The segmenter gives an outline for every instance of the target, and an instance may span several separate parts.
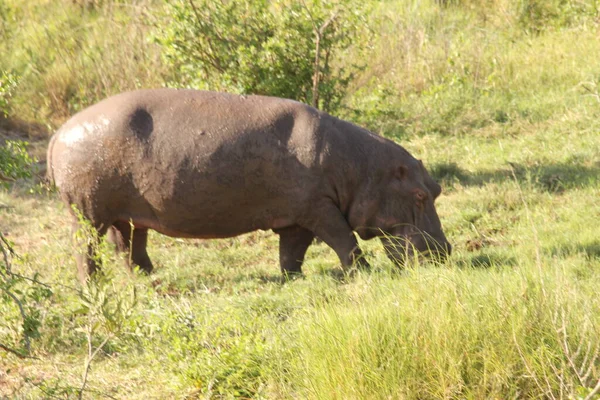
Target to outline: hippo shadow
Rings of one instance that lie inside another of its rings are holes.
[[[5,136],[9,139],[14,140],[26,140],[30,142],[35,141],[48,141],[48,127],[40,123],[25,120],[14,116],[6,117],[2,114],[0,114],[0,130],[4,131]]]
[[[553,256],[566,256],[579,254],[583,254],[587,257],[591,259],[600,259],[600,240],[596,240],[586,243],[579,243],[571,244],[573,243],[559,245],[548,249],[549,254]]]
[[[487,170],[471,172],[464,169],[454,162],[441,163],[433,164],[429,169],[431,176],[443,186],[451,187],[458,183],[463,186],[482,186],[489,183],[502,183],[516,180],[519,185],[531,185],[545,192],[559,193],[572,189],[593,186],[597,186],[600,182],[600,161],[596,161],[591,167],[580,162],[574,161],[573,162],[551,163],[528,166],[509,162],[504,167],[494,170]]]
[[[235,284],[252,280],[259,282],[261,284],[279,284],[284,283],[298,279],[303,278],[303,275],[298,275],[286,280],[280,272],[275,272],[271,273],[267,272],[254,272],[247,274],[239,274],[234,277],[230,281]]]
[[[342,269],[340,265],[339,267],[335,267],[319,269],[316,273],[322,276],[327,277],[331,279],[335,282],[340,284],[345,283],[349,280],[349,274]]]
[[[312,274],[318,275],[332,279],[334,282],[342,284],[347,282],[350,276],[340,268],[333,267],[331,268],[324,268],[316,271],[312,271],[288,275],[284,275],[279,272],[270,273],[262,272],[247,274],[241,274],[230,280],[232,283],[236,284],[250,280],[254,280],[262,284],[268,285],[269,284],[283,284],[281,285],[289,284],[296,281],[300,281],[305,279]]]
[[[488,269],[494,267],[511,267],[517,265],[517,260],[513,257],[491,252],[489,253],[482,253],[463,258],[456,261],[457,267],[461,269]]]

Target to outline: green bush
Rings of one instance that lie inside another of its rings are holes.
[[[47,306],[47,301],[53,294],[50,287],[37,281],[38,276],[37,272],[32,279],[12,272],[12,261],[17,257],[11,244],[0,231],[0,252],[2,256],[0,260],[0,313],[4,316],[0,321],[0,349],[13,353],[20,357],[27,357],[31,349],[31,341],[40,338],[40,330],[42,323],[44,306]]]
[[[17,84],[17,77],[13,73],[5,71],[0,71],[0,116],[8,117],[10,110],[10,100],[16,88]]]
[[[26,150],[28,143],[23,141],[14,141],[8,140],[0,148],[0,184],[19,179],[31,177],[32,173],[31,169],[31,165],[35,160],[28,154]]]
[[[600,4],[597,0],[577,1],[553,0],[523,0],[519,2],[518,15],[518,22],[522,28],[531,33],[539,33],[552,28],[557,28],[570,26],[585,19],[597,18]]]
[[[327,111],[335,110],[339,106],[349,81],[358,67],[352,63],[340,65],[338,57],[351,46],[364,46],[365,36],[361,28],[367,24],[368,12],[363,3],[355,0],[344,0],[330,3],[317,0],[299,2],[282,0],[274,1],[254,1],[246,0],[229,2],[204,0],[188,1],[167,2],[166,10],[170,23],[166,29],[156,32],[156,40],[163,46],[165,59],[178,73],[175,83],[203,89],[224,90],[244,94],[261,94],[289,98],[312,104]]]
[[[262,319],[253,314],[247,315],[243,309],[231,308],[224,310],[211,309],[181,312],[172,320],[166,320],[165,329],[168,337],[169,361],[177,367],[173,370],[178,374],[184,385],[192,385],[208,397],[233,395],[235,397],[251,398],[259,394],[266,378],[264,372],[269,346],[267,338],[263,337],[266,328]]]

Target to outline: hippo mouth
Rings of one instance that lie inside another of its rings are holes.
[[[431,261],[439,263],[444,262],[451,253],[452,247],[448,241],[444,238],[441,240],[435,238],[426,232],[416,231],[414,225],[410,231],[402,234],[388,235],[381,237],[388,258],[393,261],[396,265],[403,266],[412,260],[425,261]]]

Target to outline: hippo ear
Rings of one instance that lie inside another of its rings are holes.
[[[404,180],[406,177],[408,173],[408,168],[404,165],[400,165],[398,166],[397,166],[394,172],[394,176],[398,179],[400,180]]]
[[[432,185],[431,191],[434,198],[436,198],[441,194],[442,190],[441,186],[438,183],[434,182],[433,181],[431,187]]]

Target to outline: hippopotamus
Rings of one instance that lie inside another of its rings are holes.
[[[149,273],[154,268],[146,249],[149,228],[171,237],[212,239],[232,237],[257,230],[271,230],[278,234],[280,267],[284,275],[299,273],[308,247],[316,236],[333,249],[346,270],[369,266],[360,250],[355,233],[364,240],[380,237],[388,256],[400,266],[409,255],[447,256],[452,249],[443,232],[434,203],[442,189],[429,175],[422,162],[396,143],[353,124],[296,101],[264,96],[166,88],[131,91],[108,98],[74,115],[51,138],[48,151],[48,175],[72,213],[75,234],[81,227],[81,214],[101,237],[108,233],[120,250],[130,255],[130,263]],[[93,244],[76,256],[79,279],[84,280],[98,269]]]

